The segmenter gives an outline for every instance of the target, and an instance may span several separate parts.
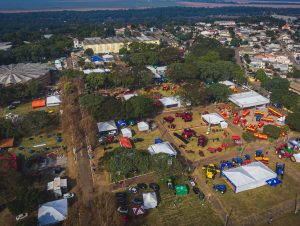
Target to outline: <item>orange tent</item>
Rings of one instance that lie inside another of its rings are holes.
[[[45,99],[42,99],[34,101],[33,100],[32,105],[33,110],[35,108],[42,107],[46,106],[46,100]]]
[[[0,140],[0,148],[9,148],[14,146],[14,138],[7,138],[9,139],[4,139]]]
[[[132,148],[132,144],[130,139],[126,137],[122,137],[119,139],[121,147],[128,148],[126,149],[131,149]]]

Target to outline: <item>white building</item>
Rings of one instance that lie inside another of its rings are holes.
[[[62,196],[63,193],[67,191],[67,179],[61,179],[60,177],[56,177],[55,179],[54,177],[54,180],[48,183],[47,188],[48,191],[54,192],[54,194],[57,198],[58,197]]]

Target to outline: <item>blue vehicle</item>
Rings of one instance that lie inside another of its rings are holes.
[[[226,193],[226,185],[222,184],[217,184],[219,185],[214,185],[213,188],[214,189],[218,192],[220,192],[222,194]]]
[[[263,151],[261,150],[257,150],[255,153],[255,157],[262,157],[263,155]]]
[[[276,170],[277,176],[281,176],[279,177],[283,178],[285,169],[285,164],[280,163],[276,163]]]
[[[243,163],[243,159],[238,157],[236,158],[232,158],[232,163],[242,165]]]

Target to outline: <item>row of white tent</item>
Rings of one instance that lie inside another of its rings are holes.
[[[116,124],[115,121],[111,120],[110,121],[102,122],[97,123],[98,131],[99,133],[106,132],[117,132],[118,129]],[[150,128],[149,124],[146,122],[142,121],[137,124],[138,130],[142,132],[144,131],[148,131]],[[122,134],[126,136],[127,137],[132,137],[132,132],[130,128],[125,128],[121,129]]]

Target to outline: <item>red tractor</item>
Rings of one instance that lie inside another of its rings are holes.
[[[284,143],[282,144],[277,147],[276,148],[276,153],[280,159],[283,158],[290,158],[294,163],[295,159],[293,155],[293,150],[290,148],[289,147],[287,143]]]
[[[198,146],[205,147],[206,146],[208,141],[206,137],[204,135],[200,135],[198,138]]]
[[[190,112],[184,112],[182,113],[176,113],[175,115],[176,117],[180,117],[186,122],[192,121],[192,113]]]
[[[186,128],[182,133],[182,137],[186,138],[184,139],[189,139],[194,136],[196,136],[196,132],[193,130],[189,128]]]
[[[165,122],[172,123],[174,121],[174,117],[170,116],[167,116],[163,117],[163,119]]]

